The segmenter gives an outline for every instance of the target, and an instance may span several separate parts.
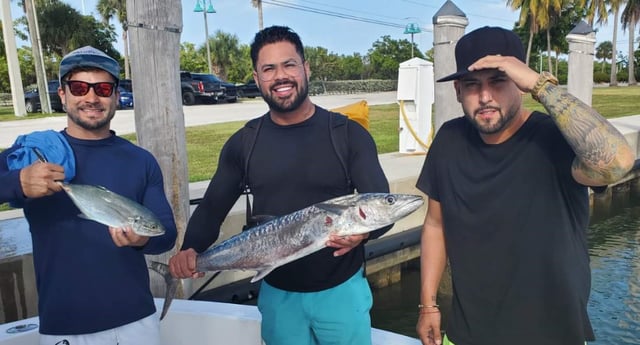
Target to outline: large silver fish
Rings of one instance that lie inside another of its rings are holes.
[[[144,206],[125,197],[100,186],[60,183],[63,189],[82,213],[80,216],[111,227],[123,227],[130,226],[137,235],[150,237],[162,235],[165,233],[164,227],[154,214]]]
[[[394,223],[415,211],[423,204],[423,198],[417,195],[376,193],[363,193],[343,196],[319,203],[287,215],[272,220],[268,222],[240,233],[216,245],[197,255],[195,271],[250,270],[257,272],[251,281],[257,281],[278,267],[315,252],[325,247],[330,235],[346,236],[367,233]],[[163,275],[167,283],[167,290],[161,318],[165,317],[179,281],[171,276],[167,265],[157,262],[151,262],[151,269]]]

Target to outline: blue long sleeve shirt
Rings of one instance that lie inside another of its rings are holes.
[[[175,242],[177,232],[173,214],[164,192],[162,173],[156,160],[149,152],[115,135],[101,140],[82,140],[71,137],[62,131],[74,151],[77,172],[71,183],[80,184],[100,185],[114,192],[127,197],[145,206],[159,218],[166,230],[165,235],[150,238],[144,247],[118,247],[112,242],[107,226],[77,216],[81,213],[64,192],[45,197],[29,199],[24,196],[20,185],[19,170],[8,170],[6,156],[19,147],[13,147],[0,153],[0,201],[22,205],[31,232],[36,280],[39,299],[40,332],[44,334],[80,334],[91,333],[113,328],[141,319],[154,313],[155,307],[149,287],[149,275],[144,254],[160,254],[172,248]]]

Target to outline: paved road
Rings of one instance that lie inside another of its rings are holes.
[[[267,111],[267,106],[260,97],[256,99],[243,99],[240,103],[228,104],[199,105],[184,107],[185,123],[186,127],[207,124],[251,119],[260,115]],[[48,129],[60,130],[66,127],[66,116],[46,117],[48,118],[0,122],[0,148],[10,147],[18,135]],[[364,99],[371,105],[387,104],[396,102],[396,92],[390,92],[363,94],[311,96],[313,102],[326,108],[332,108],[347,105]],[[112,121],[111,128],[119,134],[135,133],[134,110],[119,110]]]

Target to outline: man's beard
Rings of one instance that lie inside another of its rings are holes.
[[[67,116],[77,125],[82,128],[86,130],[94,130],[101,129],[109,125],[110,121],[112,120],[115,115],[115,110],[110,111],[107,117],[100,120],[96,122],[89,122],[82,119],[78,115],[79,109],[75,108],[73,112],[67,111]]]
[[[262,92],[262,97],[272,111],[280,112],[281,113],[285,113],[293,111],[300,107],[303,102],[304,102],[308,95],[308,83],[305,75],[303,85],[298,89],[299,84],[296,82],[293,83],[293,86],[297,93],[294,97],[293,101],[289,103],[289,99],[281,101],[273,97],[270,90],[280,85],[285,84],[285,82],[273,85],[271,89],[267,90],[267,92]]]
[[[504,129],[507,125],[515,116],[518,111],[510,109],[504,114],[500,108],[492,107],[486,107],[477,110],[475,114],[479,112],[483,109],[492,109],[496,110],[499,114],[499,119],[495,122],[488,123],[477,119],[477,116],[466,115],[467,118],[473,125],[481,134],[494,134],[499,132]]]

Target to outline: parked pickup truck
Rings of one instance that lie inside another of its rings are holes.
[[[226,101],[231,103],[237,101],[237,88],[232,84],[227,83],[221,80],[214,75],[210,74],[186,72],[182,71],[181,77],[182,101],[184,105],[192,105],[196,103],[217,103],[221,101]]]

